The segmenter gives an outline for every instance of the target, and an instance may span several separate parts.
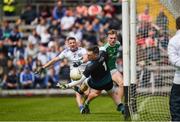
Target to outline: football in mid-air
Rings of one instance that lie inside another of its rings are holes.
[[[70,78],[73,80],[80,80],[82,76],[82,74],[79,68],[77,67],[73,67],[70,71]]]

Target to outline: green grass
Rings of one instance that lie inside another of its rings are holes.
[[[136,120],[151,121],[169,121],[170,119],[169,101],[169,97],[165,96],[140,96],[142,97],[138,97],[137,101],[138,109],[139,118]]]
[[[91,102],[90,106],[91,112],[91,114],[85,115],[81,115],[75,101],[75,97],[64,97],[58,96],[60,97],[35,97],[23,98],[19,97],[15,98],[0,98],[0,121],[28,121],[26,120],[34,121],[38,121],[49,120],[54,121],[58,120],[61,121],[65,121],[69,120],[70,121],[123,121],[124,119],[122,114],[116,111],[116,107],[110,97],[99,97]]]

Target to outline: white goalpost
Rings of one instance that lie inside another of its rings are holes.
[[[130,75],[130,67],[129,62],[130,64],[129,58],[130,54],[129,53],[129,4],[128,0],[122,0],[122,32],[123,48],[123,70],[124,86],[124,92],[127,93],[128,93],[129,89],[129,85],[130,85],[129,81]],[[129,112],[129,108],[128,104],[129,104],[128,94],[125,94],[124,100],[125,106],[125,120],[129,120],[128,119],[130,115]]]
[[[122,0],[122,21],[123,49],[123,68],[125,92],[125,102],[127,107],[125,117],[126,119],[128,115],[132,120],[155,121],[166,121],[170,120],[169,101],[169,96],[172,82],[175,70],[171,65],[168,60],[167,51],[167,46],[170,38],[174,35],[175,29],[175,17],[167,6],[167,3],[161,0]],[[176,9],[171,7],[170,7],[172,9]],[[130,14],[128,13],[130,9]]]

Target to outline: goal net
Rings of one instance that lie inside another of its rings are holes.
[[[136,48],[136,62],[137,68],[136,72],[137,76],[137,80],[135,84],[131,84],[129,91],[129,109],[132,120],[159,121],[165,121],[170,120],[169,102],[169,98],[171,86],[174,75],[175,70],[170,64],[168,60],[167,52],[167,48],[169,40],[175,33],[175,17],[170,10],[167,5],[169,1],[165,2],[165,0],[161,1],[162,0],[136,0],[137,22]]]

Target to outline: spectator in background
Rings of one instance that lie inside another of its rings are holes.
[[[59,80],[59,76],[57,74],[56,76],[55,69],[53,67],[49,69],[49,72],[47,76],[47,80],[48,84],[47,82],[49,88],[56,88],[56,84],[57,84]]]
[[[12,29],[10,26],[8,21],[3,21],[2,27],[3,31],[3,39],[5,39],[9,38],[11,33]]]
[[[28,39],[28,43],[30,43],[38,45],[39,43],[39,39],[40,41],[39,37],[40,38],[37,33],[36,30],[37,29],[32,29],[32,33],[30,35],[29,33]]]
[[[4,42],[0,40],[0,52],[1,52],[6,56],[4,57],[8,57],[8,50],[6,45],[4,45]]]
[[[149,22],[140,22],[138,26],[137,25],[137,30],[140,37],[143,38],[147,38],[148,37],[148,33],[151,28],[151,26]]]
[[[44,30],[45,31],[41,33],[40,37],[41,39],[40,44],[46,47],[47,47],[50,40],[51,36],[48,31],[47,28]]]
[[[17,22],[17,24],[20,24],[23,20],[24,22],[24,23],[28,25],[32,23],[37,17],[37,13],[36,13],[35,9],[33,9],[31,4],[27,4],[29,5],[25,6],[25,10],[24,11],[20,16],[20,18]]]
[[[66,58],[62,60],[60,64],[60,69],[59,74],[60,80],[65,80],[70,81],[70,74],[69,76],[70,72],[70,67],[68,63],[68,60]]]
[[[24,57],[20,56],[18,60],[14,60],[14,63],[20,71],[23,70],[24,66],[26,65],[26,61]]]
[[[17,89],[18,87],[18,81],[19,79],[16,68],[14,67],[12,67],[8,73],[7,78],[6,82],[5,80],[4,88],[7,89]]]
[[[22,31],[21,33],[18,26],[15,26],[11,32],[10,35],[10,37],[9,37],[11,41],[12,41],[14,46],[16,46],[19,39],[22,39],[23,35]]]
[[[40,60],[43,65],[47,63],[48,61],[48,57],[46,47],[42,46],[40,46],[40,51],[37,56],[37,59]]]
[[[138,18],[139,22],[152,22],[152,18],[149,14],[149,6],[147,5],[144,10],[144,12],[139,14]]]
[[[22,88],[24,89],[28,89],[32,88],[35,78],[33,73],[28,66],[25,66],[24,69],[20,74],[20,83]]]
[[[41,88],[39,89],[43,88],[47,88],[48,86],[47,72],[45,70],[40,74],[36,74],[35,76],[35,80],[33,86],[33,88]],[[36,70],[34,69],[38,69],[42,67],[42,62],[40,60],[36,59],[33,63],[33,66],[32,67],[34,72]]]
[[[42,33],[45,33],[45,31],[47,28],[47,24],[45,19],[44,18],[40,18],[39,21],[39,23],[36,27],[36,32],[38,36],[41,36]]]
[[[62,17],[61,22],[61,28],[64,32],[64,29],[66,31],[70,30],[73,26],[75,22],[76,19],[73,13],[73,12],[72,8],[71,8],[67,10],[65,16]]]
[[[28,56],[32,56],[34,60],[36,58],[38,53],[38,49],[35,44],[36,43],[29,42],[28,44],[27,42],[27,47],[25,47],[25,58],[27,59]]]
[[[108,20],[109,26],[108,28],[111,29],[120,30],[121,28],[121,23],[122,23],[116,16],[112,16],[111,18],[111,15],[107,15],[110,16]]]
[[[93,30],[94,31],[97,33],[101,30],[100,29],[102,26],[99,19],[98,18],[94,18],[93,22],[92,20],[92,24],[93,28],[92,26]]]
[[[163,10],[163,8],[161,8],[157,17],[156,18],[156,24],[160,29],[163,33],[166,32],[168,32],[169,29],[168,28],[169,21],[167,16],[165,14]]]
[[[80,2],[78,6],[76,6],[76,13],[78,17],[79,15],[83,17],[83,16],[86,17],[88,16],[88,10],[87,6],[84,5]]]
[[[53,36],[55,35],[55,31],[57,31],[58,36],[59,35],[61,30],[60,29],[59,24],[56,20],[52,20],[50,24],[48,29],[49,33]]]
[[[0,52],[0,86],[4,86],[3,85],[5,82],[7,78],[7,59],[8,61],[7,56],[6,58],[3,52]]]
[[[71,31],[69,32],[68,37],[72,36],[70,37],[76,37],[78,41],[81,41],[82,39],[83,34],[82,29],[79,28],[79,23],[75,23],[75,25],[73,26]]]
[[[7,65],[7,71],[8,73],[11,69],[16,68],[18,67],[15,67],[15,66],[13,62],[13,58],[8,58]],[[17,68],[16,72],[16,73],[20,73],[19,72]]]
[[[88,12],[89,16],[95,17],[95,16],[100,14],[102,11],[102,7],[99,5],[95,3],[91,5],[90,5],[88,9]]]
[[[53,8],[53,14],[52,15],[54,19],[60,22],[60,20],[61,20],[64,15],[65,17],[66,9],[63,7],[62,0],[57,0],[56,6]]]
[[[3,30],[0,22],[0,40],[4,39],[3,38]]]
[[[28,56],[26,59],[26,64],[30,69],[31,70],[33,71],[33,65],[34,61],[32,57],[33,56]]]
[[[14,0],[3,0],[3,9],[5,16],[11,16],[15,15],[16,7],[15,8],[16,1]]]
[[[105,14],[111,14],[109,15],[114,16],[115,9],[111,2],[106,2],[105,7],[104,5],[104,10]]]
[[[161,35],[160,33],[159,39],[159,43],[160,47],[159,47],[162,52],[163,53],[167,54],[167,49],[169,41],[170,36],[169,35],[168,33],[162,33]]]
[[[49,19],[51,16],[50,8],[47,6],[42,6],[42,8],[40,8],[39,17],[41,17],[45,19]]]
[[[14,51],[13,56],[14,62],[16,62],[18,64],[19,68],[23,68],[23,66],[24,66],[26,62],[25,61],[25,50],[24,45],[22,40],[18,40],[17,45],[18,46],[14,47]]]
[[[158,40],[159,39],[155,38],[155,33],[152,29],[151,31],[150,29],[148,37],[145,39],[146,48],[145,48],[147,55],[147,61],[149,61],[149,63],[152,63],[155,64],[159,62],[156,62],[160,60],[160,53]]]
[[[22,40],[18,40],[17,43],[17,45],[14,49],[14,55],[13,55],[15,59],[15,60],[19,60],[21,58],[19,57],[24,57],[25,55],[25,50],[24,45]]]
[[[47,54],[48,56],[48,60],[50,60],[57,56],[58,53],[56,49],[56,45],[54,44],[57,44],[53,41],[50,41],[48,44],[48,50]]]
[[[84,24],[85,33],[83,34],[83,38],[85,38],[88,43],[93,44],[97,44],[97,39],[95,31],[94,32],[93,27],[90,21],[86,21],[85,26]]]
[[[151,30],[148,32],[148,36],[145,40],[145,44],[147,48],[150,47],[156,46],[155,45],[156,43],[154,37],[154,31]]]

